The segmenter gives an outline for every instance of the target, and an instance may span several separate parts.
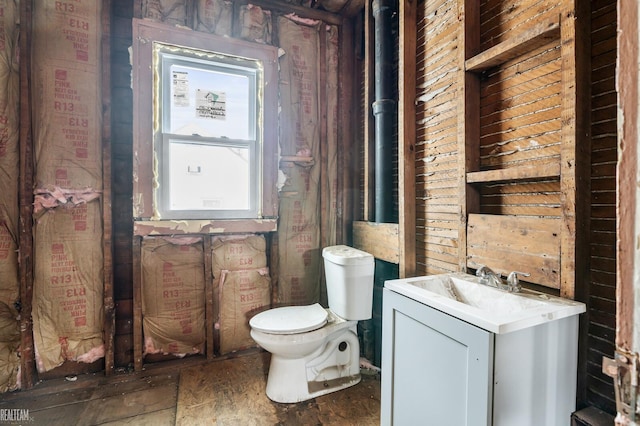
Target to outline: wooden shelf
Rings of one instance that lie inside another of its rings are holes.
[[[560,38],[560,25],[558,21],[546,22],[548,23],[539,24],[515,37],[509,39],[492,47],[477,55],[465,61],[465,70],[470,71],[479,72],[495,66],[518,57],[527,52],[535,49],[546,44],[552,40]]]
[[[549,163],[542,165],[532,165],[515,167],[503,169],[483,171],[473,172],[466,173],[466,183],[483,183],[516,180],[552,178],[560,176],[560,163]]]

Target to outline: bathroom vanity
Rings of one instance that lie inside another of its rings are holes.
[[[384,290],[383,310],[381,425],[481,425],[510,426],[567,425],[575,408],[577,370],[578,314],[585,311],[585,304],[534,292],[511,293],[484,285],[474,276],[460,273],[386,281]]]

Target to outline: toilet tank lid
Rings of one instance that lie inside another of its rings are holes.
[[[324,258],[336,264],[345,265],[368,264],[372,264],[374,260],[373,256],[370,254],[361,250],[344,245],[328,246],[324,248],[322,254]]]

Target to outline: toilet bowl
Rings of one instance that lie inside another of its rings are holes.
[[[302,318],[304,317],[303,309],[307,307],[309,311],[323,310],[327,321],[319,328],[306,332],[282,334],[260,331],[252,326],[251,335],[258,345],[272,354],[267,382],[266,393],[271,400],[283,403],[292,403],[306,400],[351,386],[360,381],[359,358],[359,346],[356,329],[357,321],[346,321],[318,304],[303,307],[285,307],[273,309],[267,312],[279,315],[277,311],[295,308]],[[292,321],[291,325],[300,324]]]
[[[360,351],[357,333],[357,321],[371,318],[373,292],[373,257],[369,254],[347,246],[334,246],[323,249],[329,308],[325,309],[320,304],[280,307],[259,313],[250,320],[251,336],[259,346],[272,353],[267,382],[266,393],[272,401],[284,403],[295,403],[340,390],[359,383],[360,379],[359,356]]]

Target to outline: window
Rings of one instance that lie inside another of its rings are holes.
[[[156,87],[154,104],[159,110],[153,115],[159,120],[155,146],[159,167],[157,198],[159,214],[164,218],[256,218],[260,213],[259,190],[262,142],[258,125],[262,103],[262,93],[259,89],[263,84],[261,62],[240,57],[153,43],[160,82]]]
[[[134,19],[133,79],[134,99],[134,178],[133,199],[135,220],[193,220],[268,219],[277,217],[277,48],[176,28]]]

